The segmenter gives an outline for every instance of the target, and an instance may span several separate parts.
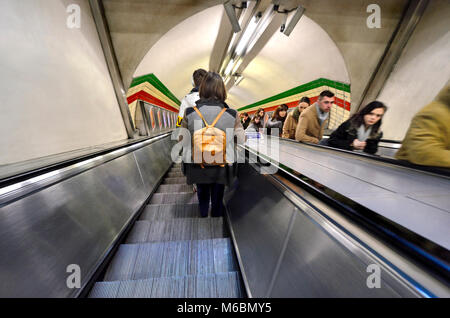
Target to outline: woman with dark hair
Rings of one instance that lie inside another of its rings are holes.
[[[382,122],[382,118],[388,108],[382,103],[377,101],[373,101],[366,106],[361,110],[353,115],[350,119],[341,124],[331,135],[327,144],[328,146],[347,150],[359,150],[371,154],[375,154],[378,149],[378,144],[383,135],[380,129]]]
[[[262,127],[263,127],[262,124],[261,117],[258,115],[256,113],[252,119],[250,124],[245,131],[246,132],[259,132]]]
[[[233,149],[234,136],[238,138],[238,143],[243,143],[245,139],[244,131],[240,119],[236,110],[230,108],[225,102],[227,95],[223,80],[219,74],[212,72],[208,72],[201,84],[199,90],[200,99],[196,102],[196,106],[187,108],[180,127],[188,129],[191,137],[188,144],[192,147],[192,151],[183,151],[183,159],[186,178],[188,184],[196,184],[201,217],[207,217],[210,203],[212,208],[211,213],[213,217],[220,217],[223,213],[223,198],[225,185],[231,185],[236,176],[236,162],[229,162],[230,158],[236,160],[236,156],[225,153],[229,149]],[[221,155],[216,156],[217,152]],[[191,156],[187,156],[190,152]]]
[[[288,109],[288,106],[285,104],[281,104],[283,105],[278,106],[276,110],[274,112],[271,119],[270,118],[266,125],[267,131],[267,135],[271,135],[272,133],[272,129],[278,129],[278,133],[277,136],[281,136],[284,123],[285,122]]]
[[[255,117],[257,114],[260,118],[262,128],[266,127],[265,126],[265,110],[263,108],[259,108],[255,114]]]
[[[307,97],[302,97],[299,102],[297,106],[294,110],[290,112],[287,116],[283,126],[282,138],[291,139],[295,140],[295,136],[296,130],[298,123],[299,118],[302,112],[310,106],[311,102],[309,98]]]

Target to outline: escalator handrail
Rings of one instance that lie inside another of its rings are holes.
[[[399,167],[412,169],[413,170],[424,173],[431,173],[438,176],[443,177],[450,177],[450,169],[438,167],[427,166],[417,165],[406,161],[393,159],[391,158],[373,155],[361,152],[356,152],[328,146],[298,141],[290,139],[285,138],[281,138],[274,136],[269,136],[272,138],[278,138],[284,141],[297,144],[303,144],[309,146],[332,151],[337,152],[348,154],[361,157],[380,162],[385,163]]]
[[[246,160],[248,159],[247,153],[251,152],[265,161],[268,161],[282,171],[286,173],[295,180],[295,184],[301,187],[314,196],[333,207],[338,211],[369,230],[385,241],[394,246],[414,259],[430,268],[450,284],[450,274],[449,269],[450,259],[450,255],[447,249],[432,241],[380,215],[376,212],[344,196],[329,188],[325,187],[332,195],[327,194],[317,186],[318,182],[296,171],[300,175],[308,178],[311,182],[307,182],[289,172],[294,170],[278,163],[273,162],[268,158],[245,145],[239,145],[246,151]]]
[[[165,132],[158,135],[140,138],[136,140],[126,140],[120,144],[106,149],[98,150],[80,156],[76,156],[72,158],[55,163],[44,165],[40,167],[16,174],[0,179],[0,188],[2,188],[34,177],[39,175],[64,168],[81,162],[87,160],[92,159],[96,157],[103,156],[118,150],[129,147],[141,143],[143,143],[151,139],[157,138],[172,132]]]

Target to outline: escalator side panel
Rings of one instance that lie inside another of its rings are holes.
[[[239,169],[239,182],[237,187],[226,195],[231,198],[227,203],[231,224],[238,246],[243,268],[248,281],[252,297],[266,297],[271,281],[285,241],[290,221],[294,211],[293,206],[286,200],[281,200],[278,192],[272,190],[270,184],[264,181],[262,176],[248,166]]]
[[[286,197],[267,177],[260,174],[249,165],[245,165],[239,172],[239,181],[231,190],[227,204],[231,230],[234,234],[235,242],[242,264],[243,275],[247,280],[247,284],[253,297],[416,297],[420,295],[392,276],[391,269],[381,266],[381,288],[368,288],[367,279],[371,273],[367,271],[367,266],[377,261],[364,250],[366,257],[359,257],[362,253],[354,253],[359,247],[348,241],[339,241],[327,226],[318,223]]]
[[[152,163],[159,162],[157,170],[139,169],[133,152],[127,154],[105,163],[10,203],[0,208],[0,297],[75,297],[82,291],[78,288],[70,289],[65,282],[73,272],[67,272],[68,265],[78,265],[81,271],[81,288],[87,283],[124,228],[148,197],[149,193],[143,185],[143,179],[153,180],[155,185],[171,165],[170,157],[163,151],[151,151],[158,144],[171,144],[170,137],[166,137],[141,149],[142,157],[146,151],[152,159]],[[165,145],[162,149],[169,147]]]

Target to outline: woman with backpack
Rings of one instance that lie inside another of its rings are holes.
[[[225,186],[231,184],[236,176],[236,167],[235,162],[230,162],[229,158],[237,159],[235,155],[225,153],[233,150],[234,136],[237,136],[238,143],[243,143],[245,139],[244,131],[237,111],[228,107],[225,102],[227,95],[224,83],[220,75],[214,72],[208,72],[199,88],[200,99],[196,103],[196,107],[188,108],[180,126],[188,129],[191,137],[191,156],[183,159],[188,184],[196,184],[201,216],[207,218],[210,201],[212,208],[211,213],[213,217],[219,217],[223,215],[223,198]]]

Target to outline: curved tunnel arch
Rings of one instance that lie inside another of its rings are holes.
[[[350,84],[349,74],[343,57],[336,44],[322,27],[307,16],[303,16],[289,38],[277,31],[271,38],[255,59],[251,61],[243,73],[244,79],[241,84],[230,89],[228,102],[232,108],[239,108],[320,78],[325,78]],[[158,41],[148,52],[138,66],[134,74],[136,78],[153,72],[180,100],[191,88],[191,72],[197,68],[208,68],[210,56],[218,33],[224,6],[218,5],[206,9],[188,18],[174,27],[164,35]]]

